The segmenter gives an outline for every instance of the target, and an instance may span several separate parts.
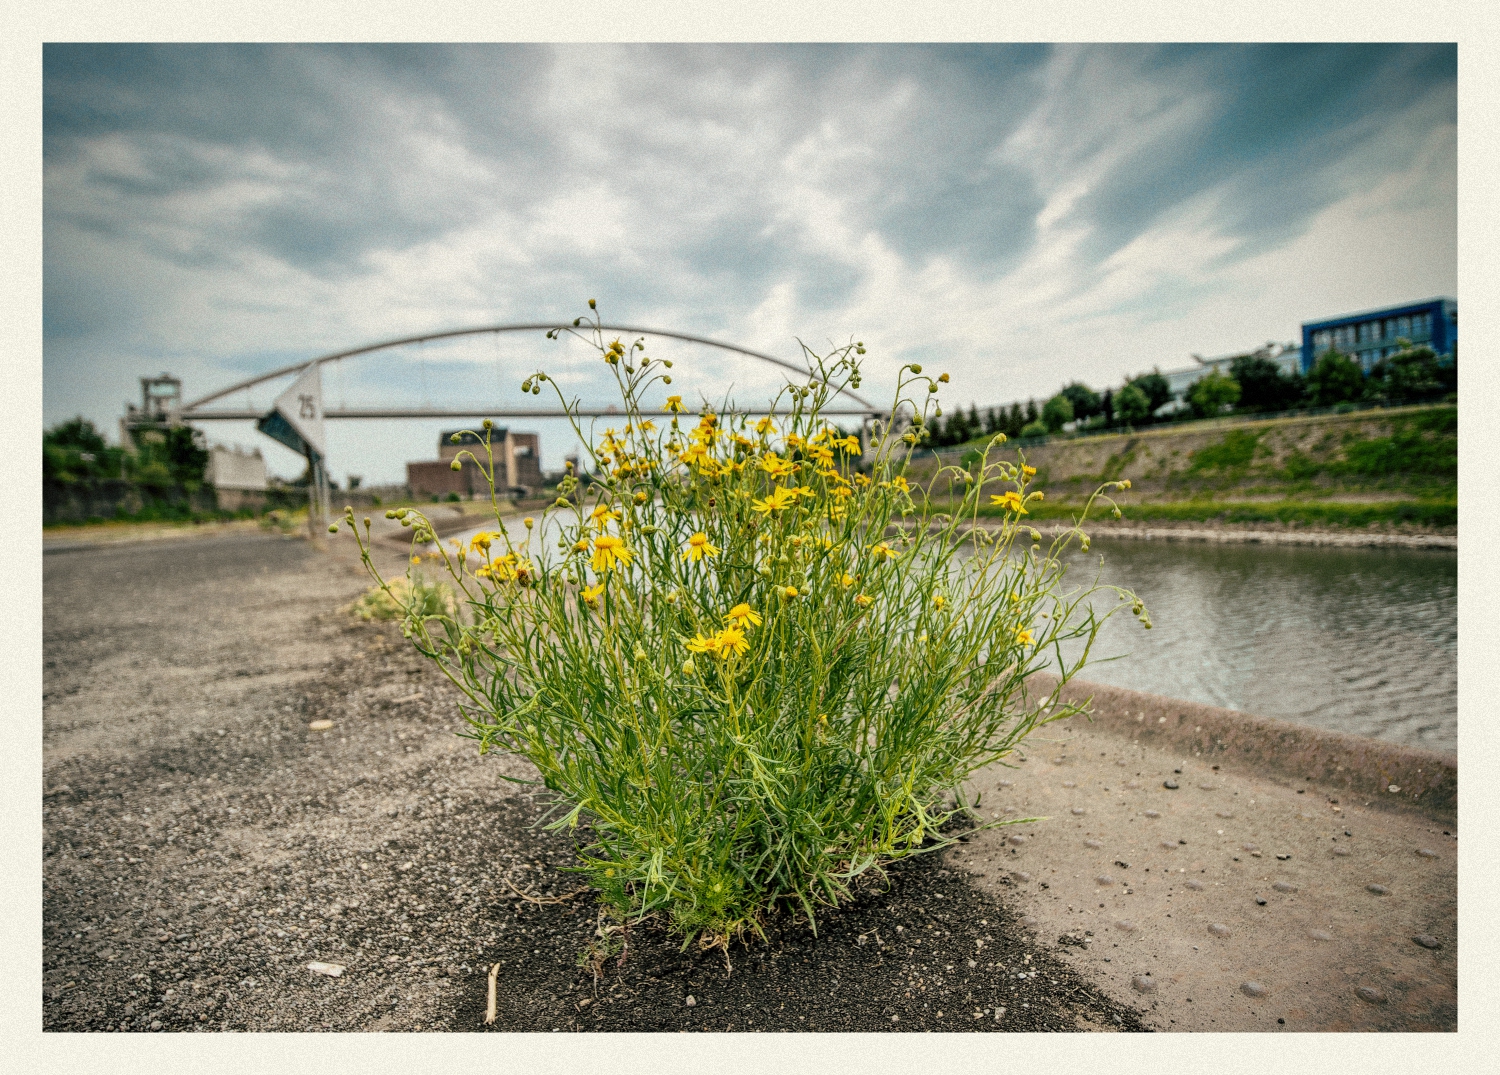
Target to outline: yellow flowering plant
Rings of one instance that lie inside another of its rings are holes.
[[[946,473],[962,494],[937,501],[903,477],[941,384],[912,363],[901,367],[890,412],[907,421],[878,423],[862,437],[836,429],[821,416],[842,387],[859,387],[862,343],[807,356],[809,377],[780,391],[765,417],[702,406],[692,415],[678,395],[658,395],[672,363],[647,357],[644,341],[606,340],[596,313],[564,330],[594,346],[619,388],[624,429],[588,437],[571,402],[543,370],[526,377],[524,392],[550,383],[588,451],[583,475],[570,470],[536,524],[514,533],[493,493],[494,462],[483,427],[484,458],[468,452],[490,481],[495,526],[442,556],[462,607],[448,616],[408,615],[404,631],[463,692],[468,731],[483,752],[498,749],[526,756],[555,800],[554,826],[578,833],[578,869],[622,921],[657,917],[689,941],[725,949],[779,907],[814,918],[894,860],[947,846],[946,822],[973,809],[962,789],[975,770],[1010,757],[1033,729],[1081,710],[1058,693],[1084,661],[1103,620],[1090,599],[1104,589],[1145,615],[1133,594],[1098,584],[1063,590],[1063,550],[1084,534],[1076,525],[1041,552],[1041,535],[1020,520],[1032,473],[986,452],[977,467]],[[1014,487],[1013,513],[987,527],[981,491],[1001,480]],[[387,513],[412,527],[414,544],[434,541],[431,524],[417,511]],[[1049,693],[1027,692],[1027,676],[1044,668],[1061,677]],[[367,539],[345,514],[378,581]]]

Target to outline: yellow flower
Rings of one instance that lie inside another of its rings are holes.
[[[1021,469],[1024,476],[1029,477],[1036,475],[1036,468],[1029,465],[1023,465]]]
[[[720,554],[719,548],[712,544],[704,532],[697,532],[689,538],[686,549],[683,553],[683,559],[694,562],[700,561],[706,556],[711,558]]]
[[[991,505],[999,506],[1022,515],[1028,514],[1018,493],[1014,491],[1008,491],[1003,494],[991,496]]]
[[[686,644],[686,648],[691,652],[696,653],[712,653],[716,651],[716,640],[713,638],[705,638],[701,635],[695,635],[693,639],[689,640]]]
[[[796,468],[795,464],[781,458],[773,453],[769,453],[762,457],[759,463],[759,468],[771,476],[773,480],[779,480],[784,477],[795,472]]]
[[[740,627],[761,625],[763,621],[760,615],[750,608],[747,603],[740,603],[733,607],[725,616],[726,623]]]
[[[573,551],[578,552],[583,552],[589,550],[589,541],[586,539],[581,539],[573,544]]]
[[[755,426],[755,430],[758,434],[762,435],[775,434],[776,428],[771,418],[767,416],[759,420]]]
[[[752,509],[758,513],[768,514],[774,511],[779,511],[795,504],[796,498],[796,493],[784,487],[777,487],[770,496],[763,500],[752,500]]]
[[[1015,636],[1016,642],[1021,645],[1031,645],[1033,642],[1033,637],[1030,631],[1025,629],[1017,629]]]
[[[606,505],[601,503],[595,507],[590,517],[591,521],[601,532],[607,528],[609,522],[620,518],[619,514],[613,511]]]
[[[656,428],[654,422],[648,419],[639,422],[637,428],[642,433],[654,431]]]
[[[605,584],[601,581],[594,586],[584,589],[580,595],[585,604],[591,606],[595,606],[605,589]]]
[[[888,558],[895,558],[899,555],[885,542],[879,542],[871,547],[871,552],[875,559]]]
[[[799,447],[804,443],[803,438],[796,434],[788,434],[785,439],[785,443],[789,449],[794,449]]]
[[[717,633],[712,642],[719,658],[727,659],[730,655],[742,655],[749,651],[749,644],[742,629],[736,626],[728,626]]]
[[[856,454],[862,451],[859,438],[856,434],[851,434],[841,441],[834,441],[834,446],[841,446],[846,453],[852,454]]]
[[[935,595],[933,599],[933,605],[936,610],[942,610],[946,604],[946,598],[942,595]]]
[[[890,485],[894,488],[903,493],[909,493],[910,487],[906,479],[899,475],[891,479]]]
[[[421,555],[415,555],[411,557],[411,563],[416,564],[421,564]]]
[[[663,410],[672,413],[682,413],[686,410],[682,403],[682,397],[679,395],[669,395]]]
[[[627,567],[633,555],[620,538],[602,533],[594,542],[592,560],[593,569],[597,572],[612,570],[616,563]]]
[[[789,585],[781,589],[782,598],[786,600],[790,600],[794,599],[799,595],[796,587]]]
[[[711,462],[711,458],[709,450],[703,443],[695,441],[680,457],[682,462],[689,465],[695,465],[703,468]]]
[[[840,579],[840,584],[846,589],[854,585],[856,581],[854,577],[847,573],[843,573]]]
[[[483,531],[474,535],[469,542],[469,552],[484,552],[488,550],[493,542],[502,536],[497,532]]]
[[[872,604],[874,599],[868,595],[861,593],[855,597],[855,603],[861,607],[867,607]]]

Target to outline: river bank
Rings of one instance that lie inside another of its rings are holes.
[[[650,930],[637,931],[627,963],[595,979],[576,965],[596,910],[563,869],[572,857],[569,838],[533,827],[544,806],[505,777],[528,777],[525,762],[478,754],[458,729],[455,691],[387,625],[360,625],[341,611],[366,585],[349,542],[303,542],[246,533],[213,540],[111,547],[46,557],[44,568],[44,1027],[56,1030],[482,1030],[488,967],[500,964],[497,1030],[995,1030],[1453,1028],[1457,828],[1426,800],[1367,806],[1331,781],[1296,781],[1231,750],[1224,761],[1193,758],[1180,744],[1098,726],[1042,732],[1016,769],[979,773],[984,818],[1048,813],[1048,823],[974,834],[941,856],[922,856],[818,927],[773,922],[771,945],[733,951],[734,973]],[[1168,853],[1141,843],[1150,809],[1183,840],[1171,861],[1216,884],[1200,894],[1145,883]],[[1114,919],[1075,911],[1114,899],[1138,926],[1115,957],[1100,941]],[[1276,947],[1299,952],[1301,981],[1324,983],[1322,1002],[1265,962]],[[1119,708],[1151,719],[1189,712],[1167,698],[1138,703],[1127,693]],[[1224,923],[1250,947],[1209,948],[1197,932]],[[1098,873],[1129,869],[1132,882],[1094,900]],[[1286,846],[1294,877],[1250,877]],[[380,542],[381,569],[400,571],[404,552]],[[336,978],[307,969],[314,961],[344,968]],[[1131,981],[1148,971],[1155,991],[1140,993]],[[1234,846],[1260,841],[1265,862]],[[1237,991],[1248,980],[1266,986],[1257,998]]]

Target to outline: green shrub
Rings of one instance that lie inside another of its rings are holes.
[[[1106,587],[1121,603],[1097,613],[1089,599],[1097,583],[1066,588],[1061,553],[1084,533],[1073,527],[1045,549],[1023,517],[1041,500],[1025,462],[996,459],[997,435],[971,470],[943,467],[936,478],[960,491],[957,511],[941,513],[902,474],[920,434],[880,431],[868,470],[862,470],[859,440],[841,436],[819,416],[840,385],[859,386],[858,343],[809,359],[813,375],[778,394],[774,419],[705,411],[686,418],[680,396],[648,407],[672,363],[646,357],[643,342],[606,341],[597,323],[572,333],[594,345],[621,388],[620,424],[595,441],[574,423],[597,481],[585,488],[570,474],[542,519],[486,531],[441,553],[460,606],[448,614],[408,613],[402,629],[465,692],[463,711],[479,747],[522,754],[534,764],[560,815],[550,824],[581,834],[578,866],[616,917],[633,922],[655,917],[690,942],[725,949],[781,907],[811,919],[891,861],[948,845],[943,825],[969,806],[960,789],[976,769],[1009,758],[1033,729],[1080,710],[1057,694],[1027,695],[1027,675],[1048,666],[1066,682],[1082,665],[1105,616],[1126,605],[1149,626],[1144,607],[1131,593]],[[931,408],[942,381],[903,365],[892,410]],[[387,512],[412,528],[414,544],[435,540],[430,522],[418,512]],[[969,530],[982,508],[1003,512],[1000,528]],[[487,422],[479,466],[494,485]],[[1076,662],[1056,665],[1067,639],[1082,642]],[[367,539],[347,512],[374,575]],[[538,371],[522,390],[555,383]]]

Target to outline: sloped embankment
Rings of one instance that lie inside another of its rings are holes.
[[[1101,483],[1129,477],[1133,487],[1121,500],[1135,521],[1259,523],[1323,527],[1404,526],[1450,530],[1456,527],[1457,477],[1457,407],[1444,405],[1253,421],[1207,422],[1135,433],[1052,441],[1023,450],[1048,498],[1031,512],[1039,520],[1070,514]],[[933,474],[935,461],[915,461],[911,476],[919,481]],[[963,454],[943,453],[943,463],[959,462]]]

